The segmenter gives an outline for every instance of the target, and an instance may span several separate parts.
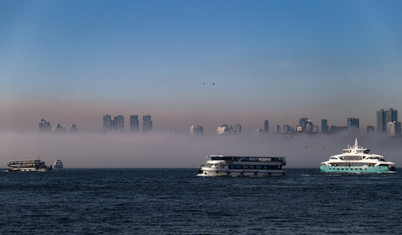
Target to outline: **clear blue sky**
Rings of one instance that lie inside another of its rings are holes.
[[[269,119],[272,124],[296,124],[299,117],[309,117],[318,125],[321,118],[329,119],[329,124],[346,125],[346,117],[359,117],[362,124],[375,125],[375,112],[380,108],[392,107],[402,111],[402,1],[311,1],[187,1],[65,1],[61,0],[23,1],[0,0],[0,129],[22,129],[35,130],[41,117],[54,123],[61,122],[66,128],[73,122],[83,129],[92,130],[101,129],[101,117],[105,114],[151,114],[158,130],[176,129],[187,130],[191,124],[201,124],[212,130],[222,123],[239,123],[248,129],[262,128],[264,119]]]

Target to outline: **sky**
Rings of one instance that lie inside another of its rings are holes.
[[[175,1],[104,1],[100,0],[74,1],[64,0],[20,1],[0,0],[0,131],[35,132],[42,117],[54,125],[59,122],[66,128],[74,122],[82,132],[101,132],[103,115],[125,115],[128,126],[128,115],[152,115],[154,130],[187,132],[192,124],[204,125],[206,132],[215,132],[216,127],[225,123],[242,125],[245,130],[263,129],[263,120],[268,119],[273,130],[276,124],[296,125],[300,117],[307,117],[317,124],[324,118],[332,125],[345,126],[347,117],[359,117],[362,130],[367,125],[375,125],[375,112],[381,108],[393,108],[401,110],[402,64],[402,1],[341,0],[337,1],[275,1],[232,1]]]
[[[264,120],[269,119],[271,132],[276,125],[288,124],[295,126],[300,118],[307,117],[320,126],[320,119],[328,119],[329,125],[345,126],[347,117],[360,118],[361,133],[357,134],[362,144],[397,164],[402,164],[400,139],[377,135],[365,135],[364,130],[367,125],[375,125],[375,113],[380,108],[402,110],[402,52],[402,1],[345,0],[331,1],[254,0],[246,1],[226,0],[114,1],[92,0],[80,1],[62,0],[20,1],[0,0],[0,153],[0,168],[5,167],[8,160],[39,156],[49,164],[59,158],[69,167],[197,167],[204,162],[204,155],[217,154],[271,155],[288,157],[288,167],[317,167],[331,155],[338,153],[349,144],[353,144],[356,136],[344,133],[328,136],[289,136],[249,134],[255,129],[262,128]],[[131,135],[102,134],[102,118],[105,114],[126,116],[126,130],[130,115],[152,115],[153,134]],[[79,130],[79,135],[39,135],[38,124],[43,117],[53,125],[60,122],[66,129],[74,122]],[[242,125],[245,135],[216,137],[216,127],[225,123]],[[202,138],[188,138],[189,127],[195,124],[202,125],[207,134]],[[178,131],[175,136],[166,131]]]

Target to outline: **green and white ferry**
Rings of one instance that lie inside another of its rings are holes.
[[[331,156],[329,160],[321,163],[320,170],[324,172],[333,172],[356,173],[377,173],[392,172],[396,170],[394,162],[385,161],[383,156],[377,154],[373,154],[369,153],[370,149],[358,146],[358,141],[356,137],[354,146],[348,146],[348,148],[343,150],[342,154],[335,155]]]

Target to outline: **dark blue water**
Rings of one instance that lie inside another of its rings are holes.
[[[362,174],[358,175],[322,173],[315,169],[287,169],[286,177],[252,178],[196,177],[197,169],[66,169],[47,173],[0,173],[0,234],[134,234],[217,234],[221,233],[254,234],[393,234],[402,233],[402,173],[386,174]]]

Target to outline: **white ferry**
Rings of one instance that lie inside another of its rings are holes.
[[[52,166],[46,166],[44,161],[43,161],[36,159],[38,160],[15,160],[9,161],[7,165],[9,168],[8,167],[8,172],[46,172],[52,170]]]
[[[215,155],[211,155],[206,157],[206,165],[201,165],[198,172],[200,176],[262,176],[281,175],[285,174],[281,168],[286,165],[286,157],[253,156],[233,156]]]
[[[63,169],[64,165],[63,167],[63,162],[59,159],[57,160],[53,163],[53,169]]]
[[[376,154],[370,154],[370,149],[361,147],[358,146],[358,141],[356,137],[354,146],[348,146],[348,148],[343,150],[342,154],[335,155],[331,156],[329,160],[321,163],[320,170],[324,172],[336,172],[359,173],[376,173],[391,172],[396,170],[394,162],[385,161],[383,156]]]

